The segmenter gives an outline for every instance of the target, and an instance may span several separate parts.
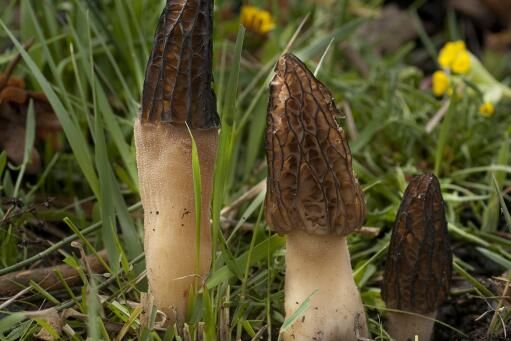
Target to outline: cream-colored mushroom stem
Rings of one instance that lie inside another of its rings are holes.
[[[394,312],[389,312],[387,316],[387,331],[392,338],[397,341],[416,341],[414,340],[423,341],[429,341],[431,338],[435,322],[436,312],[425,314],[421,316],[404,313]]]
[[[317,290],[312,297],[309,309],[283,335],[285,341],[315,340],[332,341],[336,340],[351,341],[357,340],[357,336],[367,337],[368,333],[364,309],[359,293],[352,276],[352,272],[346,238],[341,236],[315,236],[302,231],[293,231],[287,235],[286,250],[285,315],[290,316],[304,301],[310,294]]]
[[[179,325],[184,321],[190,289],[195,279],[207,277],[211,260],[210,203],[212,192],[214,164],[218,142],[218,129],[192,130],[199,154],[202,186],[202,197],[200,247],[199,272],[196,271],[196,239],[195,205],[192,169],[192,145],[190,135],[186,127],[176,127],[166,124],[142,123],[138,118],[135,125],[135,139],[140,192],[144,209],[145,255],[150,291],[154,297],[156,306],[168,315],[171,324],[177,321]]]

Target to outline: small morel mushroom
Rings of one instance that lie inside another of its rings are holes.
[[[339,114],[330,92],[322,83],[318,81],[302,62],[295,55],[287,54],[280,58],[275,69],[276,74],[270,85],[270,100],[268,108],[266,141],[268,168],[268,189],[265,204],[267,223],[278,233],[287,234],[286,262],[285,305],[286,316],[290,316],[311,293],[316,292],[311,298],[310,307],[283,335],[285,340],[357,340],[357,336],[367,336],[366,319],[361,299],[353,278],[346,238],[347,234],[360,227],[365,216],[365,206],[362,191],[352,169],[352,157],[344,133],[335,120],[335,115]]]
[[[206,276],[209,270],[211,259],[210,211],[214,165],[218,141],[219,118],[216,111],[215,96],[211,87],[212,79],[212,0],[168,0],[161,16],[155,36],[153,49],[147,67],[143,93],[141,113],[135,124],[134,129],[140,190],[144,211],[145,250],[150,290],[154,297],[156,306],[168,314],[170,322],[182,323],[185,316],[190,287],[197,278]],[[192,162],[192,143],[188,127],[195,139],[199,155],[202,186],[202,195],[199,269],[196,269],[196,232]]]
[[[416,334],[420,341],[430,341],[433,330],[434,320],[438,306],[443,303],[449,291],[452,271],[452,253],[450,249],[444,206],[439,183],[436,177],[430,174],[413,177],[406,190],[393,229],[385,269],[382,296],[388,308],[405,312],[389,312],[387,328],[390,335],[398,341],[413,340]]]

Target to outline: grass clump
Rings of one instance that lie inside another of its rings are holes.
[[[460,20],[451,12],[443,30],[427,34],[415,9],[403,11],[411,17],[419,35],[381,53],[363,33],[384,8],[379,2],[339,1],[327,5],[305,1],[288,1],[288,7],[268,6],[275,27],[264,32],[239,27],[239,14],[230,1],[215,1],[214,74],[218,111],[222,122],[212,204],[213,263],[211,272],[189,303],[190,311],[184,330],[162,328],[162,316],[143,293],[147,291],[143,249],[143,226],[132,133],[153,35],[163,1],[93,1],[71,0],[47,1],[11,0],[0,15],[0,71],[19,53],[22,59],[14,73],[25,81],[27,89],[44,93],[60,126],[55,141],[41,137],[41,111],[33,105],[22,111],[23,145],[19,149],[24,161],[17,165],[6,151],[0,153],[0,277],[21,270],[51,269],[64,263],[77,273],[78,284],[70,286],[57,273],[56,289],[32,281],[21,287],[18,294],[0,299],[0,336],[7,339],[52,338],[91,339],[189,340],[278,339],[279,328],[292,322],[283,318],[285,239],[269,231],[263,218],[264,186],[259,185],[266,177],[264,142],[268,83],[279,55],[292,50],[328,86],[345,117],[338,120],[350,139],[354,169],[364,190],[368,211],[364,229],[348,238],[354,277],[368,313],[368,325],[373,339],[389,339],[382,325],[386,310],[380,295],[383,268],[392,226],[407,182],[416,174],[433,171],[441,182],[454,258],[454,279],[448,300],[438,313],[437,340],[473,335],[502,335],[511,318],[504,290],[508,290],[511,257],[509,177],[510,107],[504,96],[494,103],[495,114],[487,118],[478,111],[489,95],[476,78],[457,79],[463,89],[437,98],[428,85],[440,50],[446,41],[465,40],[469,48],[471,40],[459,32]],[[509,58],[509,52],[484,51],[476,56],[502,86],[509,85],[511,69],[497,60]],[[40,153],[42,169],[35,173],[27,172],[32,147]],[[98,272],[90,271],[90,256],[99,261],[103,249],[109,261]],[[464,313],[452,310],[463,302]],[[6,103],[0,103],[3,121]],[[32,40],[30,50],[22,47]]]

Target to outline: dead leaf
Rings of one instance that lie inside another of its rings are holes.
[[[2,74],[0,74],[0,148],[5,150],[11,162],[17,165],[21,164],[24,158],[24,149],[26,118],[30,102],[33,101],[36,120],[36,137],[37,141],[47,141],[54,149],[59,150],[63,148],[60,137],[61,126],[47,98],[43,93],[28,91],[25,87],[25,80],[13,76],[13,71],[21,59],[19,53],[9,64]],[[41,159],[39,154],[37,148],[33,148],[29,163],[26,170],[28,174],[34,174],[40,171],[41,165]]]
[[[61,335],[64,320],[62,318],[59,314],[56,308],[50,308],[45,310],[30,312],[25,312],[26,316],[30,319],[37,320],[43,320],[49,324],[55,331],[59,335]],[[42,329],[34,336],[38,339],[46,341],[50,341],[54,340],[54,338],[49,331],[44,328],[40,328]]]
[[[0,145],[6,152],[10,160],[19,166],[23,161],[24,157],[25,135],[25,127],[11,123],[6,124],[0,125]],[[40,156],[36,149],[32,149],[31,157],[26,169],[27,173],[34,174],[40,170],[41,166],[41,161]]]
[[[12,86],[7,86],[1,90],[0,93],[0,103],[5,102],[11,103],[22,104],[26,102],[27,100],[27,95],[24,89],[18,87]]]

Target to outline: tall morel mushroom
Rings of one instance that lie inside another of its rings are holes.
[[[382,295],[387,307],[405,312],[389,312],[387,328],[391,336],[398,341],[413,340],[416,334],[420,341],[427,341],[431,339],[438,306],[443,303],[449,291],[452,271],[452,253],[450,249],[444,206],[439,183],[436,177],[430,173],[413,178],[406,189],[395,223],[392,233],[385,270]]]
[[[339,114],[330,92],[322,83],[318,81],[302,62],[295,55],[287,54],[280,58],[275,69],[276,74],[271,83],[267,120],[266,144],[268,167],[268,188],[265,205],[267,223],[278,233],[287,234],[286,262],[285,303],[286,316],[290,316],[311,293],[316,292],[311,299],[310,309],[284,333],[284,340],[357,340],[357,336],[368,336],[364,310],[359,293],[353,279],[346,238],[347,234],[361,226],[365,215],[365,206],[362,191],[352,169],[352,157],[344,133],[335,120],[335,115]]]
[[[183,323],[190,288],[195,279],[207,275],[211,260],[210,208],[214,164],[218,142],[219,119],[216,110],[215,96],[212,87],[212,0],[167,0],[156,31],[152,53],[146,71],[141,112],[135,123],[134,129],[140,190],[144,210],[145,252],[150,290],[155,299],[156,306],[168,314],[171,322]],[[202,186],[202,216],[200,236],[196,235],[191,151],[192,143],[188,127],[195,139],[199,155]],[[197,270],[196,240],[200,237],[200,255]]]

